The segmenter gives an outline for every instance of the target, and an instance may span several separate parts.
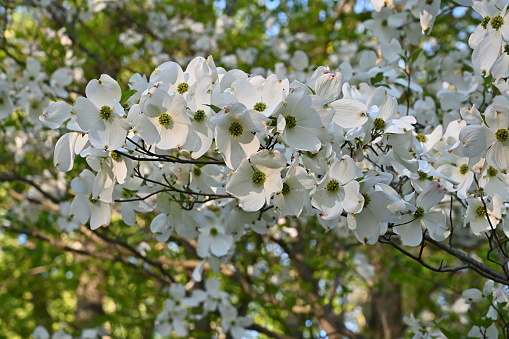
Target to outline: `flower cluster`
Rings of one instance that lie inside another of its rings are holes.
[[[167,242],[174,232],[180,237],[197,239],[197,255],[204,260],[194,271],[193,278],[200,282],[205,262],[218,271],[220,257],[235,253],[235,243],[249,230],[263,234],[279,221],[299,217],[316,218],[326,231],[342,225],[362,244],[376,244],[381,236],[398,237],[405,246],[419,246],[427,236],[437,243],[446,240],[453,230],[452,218],[458,213],[474,235],[489,233],[499,228],[509,237],[509,98],[506,2],[459,1],[460,5],[471,6],[483,18],[471,36],[473,72],[455,71],[466,64],[470,53],[460,50],[447,56],[419,57],[419,53],[404,53],[403,49],[420,43],[420,32],[429,33],[439,12],[440,0],[403,4],[372,0],[375,14],[363,25],[384,45],[378,54],[368,48],[359,54],[359,67],[344,61],[335,69],[321,66],[311,71],[306,57],[296,51],[287,70],[282,64],[273,72],[261,68],[251,73],[216,67],[213,58],[192,58],[185,69],[172,60],[161,64],[149,75],[133,74],[126,88],[105,73],[87,84],[85,95],[71,105],[63,101],[54,102],[41,112],[40,119],[48,128],[57,129],[64,124],[69,131],[55,145],[54,165],[62,171],[72,170],[77,155],[85,159],[89,167],[70,183],[76,194],[71,204],[61,204],[62,228],[71,230],[86,222],[93,229],[109,225],[113,208],[119,208],[123,221],[130,226],[138,225],[138,213],[157,212],[149,228],[159,242]],[[190,315],[184,305],[194,307],[202,304],[206,312],[219,311],[223,319],[222,330],[240,338],[249,321],[239,316],[227,298],[220,297],[217,286],[208,291],[195,290],[190,298],[185,298],[185,288],[176,285],[155,325],[161,334],[187,335],[186,322]],[[483,77],[490,75],[500,92],[487,91]],[[430,84],[424,72],[413,74],[412,67],[424,69],[435,77]],[[420,24],[414,22],[417,7]]]
[[[188,335],[187,325],[189,320],[186,318],[188,314],[188,309],[196,309],[201,306],[202,311],[199,313],[194,313],[188,316],[192,320],[197,321],[203,318],[207,313],[219,311],[222,319],[221,330],[224,333],[230,333],[234,339],[242,339],[245,332],[245,328],[252,324],[253,320],[249,318],[239,316],[236,308],[230,303],[228,293],[220,290],[220,284],[218,279],[207,279],[205,282],[205,290],[195,288],[190,295],[186,297],[186,290],[183,285],[175,283],[169,287],[169,293],[170,297],[166,300],[164,308],[160,314],[156,317],[155,324],[156,331],[163,336],[167,336],[174,332],[177,336],[182,337]]]
[[[444,211],[436,208],[447,192],[468,201],[467,220],[476,235],[493,227],[506,215],[504,204],[508,197],[497,183],[506,182],[509,154],[507,129],[509,118],[506,106],[499,104],[489,105],[482,120],[472,107],[468,127],[466,120],[452,120],[443,132],[440,125],[429,133],[415,132],[416,117],[401,113],[402,108],[385,87],[373,87],[364,82],[356,86],[344,81],[342,74],[320,66],[304,83],[275,76],[251,76],[239,70],[228,71],[216,67],[211,57],[194,59],[184,72],[174,61],[158,66],[148,79],[138,74],[131,77],[128,91],[123,92],[119,84],[106,74],[88,84],[85,98],[78,98],[73,107],[61,101],[51,104],[40,118],[49,127],[56,127],[65,122],[72,131],[64,135],[56,144],[54,162],[63,171],[71,170],[76,153],[85,158],[93,171],[85,170],[70,185],[77,194],[71,205],[71,214],[82,223],[90,222],[92,230],[109,224],[112,204],[120,201],[123,220],[129,225],[136,225],[136,212],[148,212],[156,209],[161,212],[152,222],[151,229],[161,241],[166,241],[174,230],[181,236],[191,238],[198,237],[201,257],[225,255],[232,247],[233,237],[248,226],[263,234],[269,228],[258,226],[261,221],[270,227],[277,218],[317,215],[326,229],[336,224],[345,216],[349,227],[360,242],[372,244],[391,227],[406,245],[420,245],[423,230],[427,230],[432,238],[439,241],[446,239],[449,231]],[[230,226],[217,219],[221,210],[239,210],[239,225]],[[476,194],[472,187],[475,172],[480,174],[482,194]]]

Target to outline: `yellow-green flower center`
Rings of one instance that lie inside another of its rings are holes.
[[[210,233],[210,235],[215,236],[218,234],[218,230],[215,228],[211,228]]]
[[[481,22],[481,26],[485,29],[487,29],[487,25],[488,25],[491,19],[489,16],[485,16],[487,17],[482,18]]]
[[[326,190],[331,193],[334,193],[338,191],[340,187],[340,185],[338,181],[334,179],[330,179],[326,186]]]
[[[308,151],[307,154],[308,157],[312,159],[316,158],[318,154],[318,152],[312,152]]]
[[[189,87],[189,85],[185,82],[178,84],[177,89],[177,91],[179,94],[183,94],[188,91]]]
[[[491,19],[491,27],[496,30],[498,31],[500,29],[504,22],[502,17],[499,14]]]
[[[463,176],[464,175],[469,171],[469,168],[467,164],[462,164],[460,167],[460,172]]]
[[[172,119],[170,115],[166,113],[162,113],[159,117],[158,120],[159,124],[166,127],[167,126],[172,122]]]
[[[376,118],[374,122],[374,129],[377,130],[381,131],[385,128],[386,124],[384,120],[380,118]]]
[[[93,199],[92,193],[91,195],[90,193],[89,200],[92,204],[96,204],[98,201],[97,199]]]
[[[424,142],[426,141],[426,137],[424,133],[419,133],[416,135],[416,139],[420,142]]]
[[[262,112],[266,109],[267,105],[266,104],[262,102],[259,102],[254,105],[253,109],[257,111]]]
[[[119,162],[121,160],[121,156],[120,152],[114,151],[113,150],[110,154],[110,156],[114,161]]]
[[[424,209],[422,207],[418,207],[414,214],[414,217],[417,218],[422,218],[424,215]]]
[[[487,170],[487,173],[489,177],[495,177],[498,173],[498,171],[494,168],[495,167],[489,166]]]
[[[368,207],[371,201],[371,200],[370,196],[366,193],[362,193],[362,195],[364,198],[364,206],[363,206],[364,208]]]
[[[100,117],[104,120],[108,121],[111,117],[112,113],[112,109],[108,106],[104,105],[106,106],[102,106],[99,111]]]
[[[427,173],[424,172],[419,170],[418,172],[417,172],[419,176],[419,180],[426,180],[428,176]]]
[[[506,129],[499,129],[495,134],[496,139],[500,142],[504,142],[508,140],[509,138],[509,131]]]
[[[286,128],[290,129],[294,128],[297,124],[296,119],[294,116],[290,115],[286,116],[285,115],[286,127]]]
[[[199,167],[194,167],[193,172],[195,176],[200,176],[202,172],[201,168]]]
[[[285,182],[284,184],[283,182],[282,194],[285,195],[289,194],[291,190],[290,186]]]
[[[37,101],[33,101],[31,104],[31,108],[33,109],[37,109],[39,107],[39,103]]]
[[[479,206],[476,211],[477,216],[480,217],[485,217],[486,215],[486,208],[483,206]]]
[[[243,133],[243,127],[240,123],[236,122],[232,122],[230,126],[228,131],[230,135],[231,135],[234,137],[238,137],[242,135]]]
[[[509,45],[505,44],[504,47],[504,48],[503,52],[507,54],[508,56],[509,54]]]
[[[194,114],[194,116],[193,117],[196,122],[200,122],[204,120],[206,116],[205,111],[203,110],[197,110]]]
[[[253,173],[252,177],[252,181],[254,185],[261,185],[265,182],[266,178],[266,174],[260,171],[257,171]]]

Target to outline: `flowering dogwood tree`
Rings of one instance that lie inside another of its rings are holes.
[[[509,173],[509,44],[507,1],[373,1],[369,4],[328,1],[318,5],[305,2],[199,2],[215,16],[191,18],[185,14],[199,5],[144,2],[141,11],[129,2],[88,1],[85,7],[73,2],[38,1],[18,7],[4,5],[3,71],[0,84],[0,115],[6,151],[0,170],[5,202],[0,222],[3,252],[23,255],[6,235],[18,233],[18,248],[36,249],[37,264],[29,266],[30,274],[41,274],[42,287],[20,297],[35,308],[61,314],[59,325],[44,316],[35,317],[29,331],[36,338],[94,338],[103,336],[174,337],[313,337],[348,338],[376,337],[459,338],[509,338],[509,248]],[[74,311],[57,304],[49,308],[48,285],[54,262],[65,260],[67,280],[78,274],[76,296],[54,296],[55,300],[76,299]],[[54,55],[64,57],[66,64],[43,69],[44,47],[59,39]],[[297,32],[299,16],[329,24],[312,34]],[[29,22],[51,22],[38,46],[25,34],[35,29]],[[229,52],[228,41],[258,34],[265,38]],[[70,257],[42,261],[44,248],[72,253]],[[107,29],[122,45],[111,49],[108,37],[94,34]],[[123,318],[120,311],[134,307],[138,323]],[[116,265],[142,273],[136,279]],[[305,50],[321,39],[325,48]],[[422,275],[439,282],[427,288]],[[127,288],[126,301],[114,298]],[[92,36],[92,45],[82,42],[84,34]],[[316,60],[330,66],[316,66],[310,59]],[[108,22],[107,18],[120,20],[118,26]],[[120,314],[115,322],[107,314]],[[87,258],[100,261],[90,266]]]

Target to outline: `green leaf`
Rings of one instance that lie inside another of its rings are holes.
[[[312,93],[314,95],[316,95],[316,93],[311,87],[306,84],[306,88],[307,86],[308,88]]]
[[[121,90],[123,91],[123,86],[119,78],[116,79],[116,80],[119,85]]]
[[[448,338],[454,338],[455,336],[456,335],[451,332],[452,331],[447,330],[444,328],[440,326],[438,327],[441,332]]]
[[[268,116],[269,122],[269,126],[273,127],[277,126],[277,117],[271,116],[269,118]]]
[[[57,102],[57,99],[53,97],[48,95],[47,97],[52,101],[55,102]]]
[[[208,106],[216,113],[217,113],[222,110],[222,109],[214,105],[210,104],[205,104],[203,105]]]
[[[474,316],[471,311],[472,310],[468,310],[468,317],[471,323],[476,326],[480,327],[483,326],[484,322],[482,319],[479,319],[475,317]]]
[[[485,125],[489,128],[489,126],[486,121],[485,116],[485,114],[484,113],[480,113],[482,119]]]
[[[134,89],[132,89],[125,92],[123,92],[121,98],[120,103],[121,105],[125,104],[126,101],[133,95],[138,91]]]
[[[379,72],[375,77],[371,78],[370,83],[371,81],[371,85],[375,85],[377,83],[381,82],[384,78],[383,73],[381,72]]]
[[[424,50],[420,48],[418,49],[413,53],[411,57],[411,61],[414,62],[422,52]]]

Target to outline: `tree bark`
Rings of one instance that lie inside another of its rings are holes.
[[[385,247],[379,244],[369,248],[371,260],[371,262],[375,267],[375,275],[372,282],[368,282],[372,285],[370,288],[370,297],[368,302],[366,315],[369,335],[370,338],[379,339],[389,339],[402,337],[401,336],[404,329],[401,292],[401,285],[396,281],[388,279],[391,268],[381,259],[388,256],[384,255],[386,251]]]
[[[80,328],[93,327],[94,319],[105,314],[103,308],[104,295],[103,290],[103,286],[105,282],[105,277],[104,272],[100,270],[97,266],[89,266],[80,274],[79,283],[77,290],[77,297],[76,322]]]

